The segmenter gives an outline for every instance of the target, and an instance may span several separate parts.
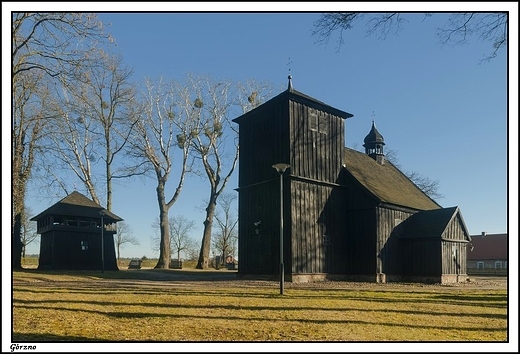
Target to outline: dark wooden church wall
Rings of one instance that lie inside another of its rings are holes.
[[[290,124],[291,174],[301,177],[319,181],[335,183],[338,178],[341,168],[344,145],[344,120],[341,118],[314,108],[306,106],[294,101],[290,101]],[[318,128],[312,122],[319,122]]]
[[[446,228],[442,236],[442,274],[467,274],[467,258],[468,236],[464,232],[459,215],[456,215]]]
[[[402,270],[402,275],[425,276],[439,276],[441,273],[441,244],[438,237],[433,238],[408,238],[399,240],[401,248]]]
[[[40,257],[39,264],[39,269],[102,269],[101,248],[101,237],[100,233],[56,231],[50,231],[41,235]],[[115,248],[113,234],[107,231],[103,236],[104,246],[104,265],[106,270],[117,270],[117,262],[115,256]],[[88,246],[86,250],[82,250],[81,241],[86,241]]]
[[[344,146],[344,119],[323,111],[315,107],[311,107],[295,101],[290,101],[290,129],[291,171],[292,179],[291,183],[292,217],[291,228],[292,272],[297,274],[320,273],[341,273],[346,271],[345,242],[346,234],[344,218],[339,218],[337,212],[345,209],[345,197],[344,192],[337,182],[341,171],[342,157]]]
[[[41,233],[40,244],[39,264],[38,268],[41,269],[52,268],[52,241],[53,233],[51,232]]]
[[[292,205],[291,210],[291,225],[292,272],[297,274],[320,273],[342,273],[346,271],[346,240],[345,219],[336,212],[344,207],[344,198],[341,187],[337,187],[293,180],[291,184]]]
[[[348,273],[362,275],[372,275],[376,273],[376,243],[377,239],[376,216],[376,208],[380,201],[370,197],[362,185],[345,170],[343,170],[342,177],[346,186],[345,211],[343,215],[346,221],[347,237],[347,250],[346,254]]]
[[[240,211],[239,226],[239,256],[240,262],[239,273],[248,274],[277,274],[279,265],[279,228],[280,210],[279,187],[279,177],[269,182],[241,189],[239,193],[239,207]],[[284,234],[288,231],[284,230]]]
[[[95,239],[88,234],[69,234],[65,231],[51,231],[41,235],[42,249],[50,250],[50,252],[41,253],[42,256],[39,262],[39,267],[46,269],[92,269],[97,266],[101,270],[101,254],[100,235]],[[82,252],[80,244],[81,240],[86,240],[89,244],[89,250]]]
[[[375,210],[380,201],[370,198],[366,191],[357,180],[356,180],[346,171],[342,174],[347,188],[346,209],[349,210],[359,210],[370,209]]]
[[[327,248],[329,253],[329,260],[328,273],[339,274],[347,274],[348,268],[346,256],[348,247],[347,241],[347,222],[343,213],[338,211],[345,210],[346,198],[346,187],[332,187],[332,188],[325,201],[324,209],[320,216],[320,221],[324,226],[324,232],[326,233],[328,240]]]
[[[343,214],[346,218],[347,238],[347,250],[346,254],[349,274],[359,274],[364,275],[371,274],[375,274],[376,270],[376,228],[375,219],[376,221],[375,209],[364,209],[362,210],[347,211]]]
[[[458,242],[442,241],[442,274],[450,274],[457,275],[466,274],[467,272],[466,266],[467,262],[467,248],[466,250],[467,243],[463,242]]]
[[[277,274],[279,267],[279,222],[280,216],[279,175],[271,166],[277,163],[290,163],[289,143],[287,138],[289,125],[288,114],[288,104],[283,105],[270,105],[262,106],[251,112],[247,118],[240,123],[239,130],[240,155],[249,157],[247,159],[241,158],[238,167],[239,177],[238,200],[239,216],[239,257],[240,261],[239,274]],[[285,185],[284,192],[288,197],[288,180],[289,171],[284,174]],[[289,259],[290,250],[286,245],[285,252],[285,259]],[[253,224],[260,221],[258,228]],[[284,209],[289,210],[287,205]]]
[[[377,256],[377,273],[394,274],[400,274],[402,266],[401,267],[400,249],[398,239],[398,231],[397,226],[413,214],[413,211],[407,211],[385,207],[379,207],[376,209],[377,231],[377,246],[376,250]]]
[[[239,133],[240,155],[249,157],[247,159],[241,158],[239,164],[239,188],[248,186],[252,184],[264,182],[272,179],[278,177],[277,173],[272,167],[273,164],[280,163],[290,163],[289,152],[289,143],[286,137],[288,134],[288,106],[271,106],[260,107],[258,112],[251,113],[247,120],[242,121],[239,128]]]

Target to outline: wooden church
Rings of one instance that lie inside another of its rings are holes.
[[[79,192],[75,191],[31,219],[37,222],[37,232],[41,234],[39,262],[38,269],[83,270],[118,270],[115,252],[114,237],[116,230],[116,223],[123,220],[118,216],[105,209]]]
[[[364,141],[365,154],[345,147],[345,121],[353,116],[293,89],[290,75],[288,89],[265,103],[234,120],[239,126],[239,141],[240,147],[238,187],[239,201],[239,247],[240,263],[238,274],[242,277],[278,277],[282,267],[286,281],[300,282],[329,279],[340,279],[377,282],[398,281],[433,282],[448,283],[466,280],[466,250],[470,237],[458,207],[443,208],[423,192],[384,156],[384,139],[373,124]],[[278,163],[289,167],[283,172],[274,168]]]

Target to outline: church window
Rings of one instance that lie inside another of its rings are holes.
[[[309,112],[309,126],[312,131],[315,131],[321,134],[327,134],[328,132],[328,125],[327,118],[323,112],[318,111],[314,109],[310,109]]]

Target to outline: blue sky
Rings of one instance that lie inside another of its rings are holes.
[[[108,27],[126,64],[134,68],[134,80],[139,81],[146,77],[183,78],[187,73],[204,74],[241,81],[251,78],[285,89],[290,69],[295,89],[353,115],[346,123],[346,146],[360,149],[374,119],[378,129],[385,139],[387,149],[397,151],[402,171],[415,171],[439,181],[442,198],[437,200],[444,207],[459,206],[471,234],[508,232],[508,152],[517,152],[517,141],[508,141],[508,97],[507,52],[503,49],[496,58],[488,62],[481,62],[482,57],[491,51],[491,43],[472,38],[467,46],[440,46],[435,36],[435,29],[445,24],[447,15],[440,13],[425,19],[422,13],[405,15],[407,22],[397,36],[391,35],[384,40],[366,35],[363,23],[344,34],[345,42],[338,53],[334,37],[327,45],[318,45],[311,32],[319,14],[311,12],[301,13],[266,12],[262,13],[102,13],[99,17]],[[154,179],[115,185],[113,211],[124,219],[140,242],[139,246],[125,245],[121,252],[123,257],[157,257],[157,252],[151,250],[150,237],[154,232],[150,226],[158,215]],[[209,185],[195,176],[187,180],[180,198],[171,210],[170,215],[182,214],[197,223],[192,238],[201,239],[204,214],[201,207],[209,192]],[[60,199],[48,200],[29,195],[28,202],[34,213],[39,213]],[[231,194],[237,186],[237,172],[226,189]],[[28,253],[38,253],[39,245],[33,245],[28,248]],[[512,187],[517,188],[517,174]],[[200,8],[180,8],[195,11]]]

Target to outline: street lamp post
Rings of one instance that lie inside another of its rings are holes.
[[[105,210],[100,210],[99,213],[101,217],[101,255],[102,269],[102,273],[104,273],[104,221],[103,219],[106,212]]]
[[[291,165],[283,163],[279,163],[272,166],[280,175],[280,233],[279,237],[280,241],[280,295],[284,295],[284,277],[283,244],[283,175],[287,168]]]

